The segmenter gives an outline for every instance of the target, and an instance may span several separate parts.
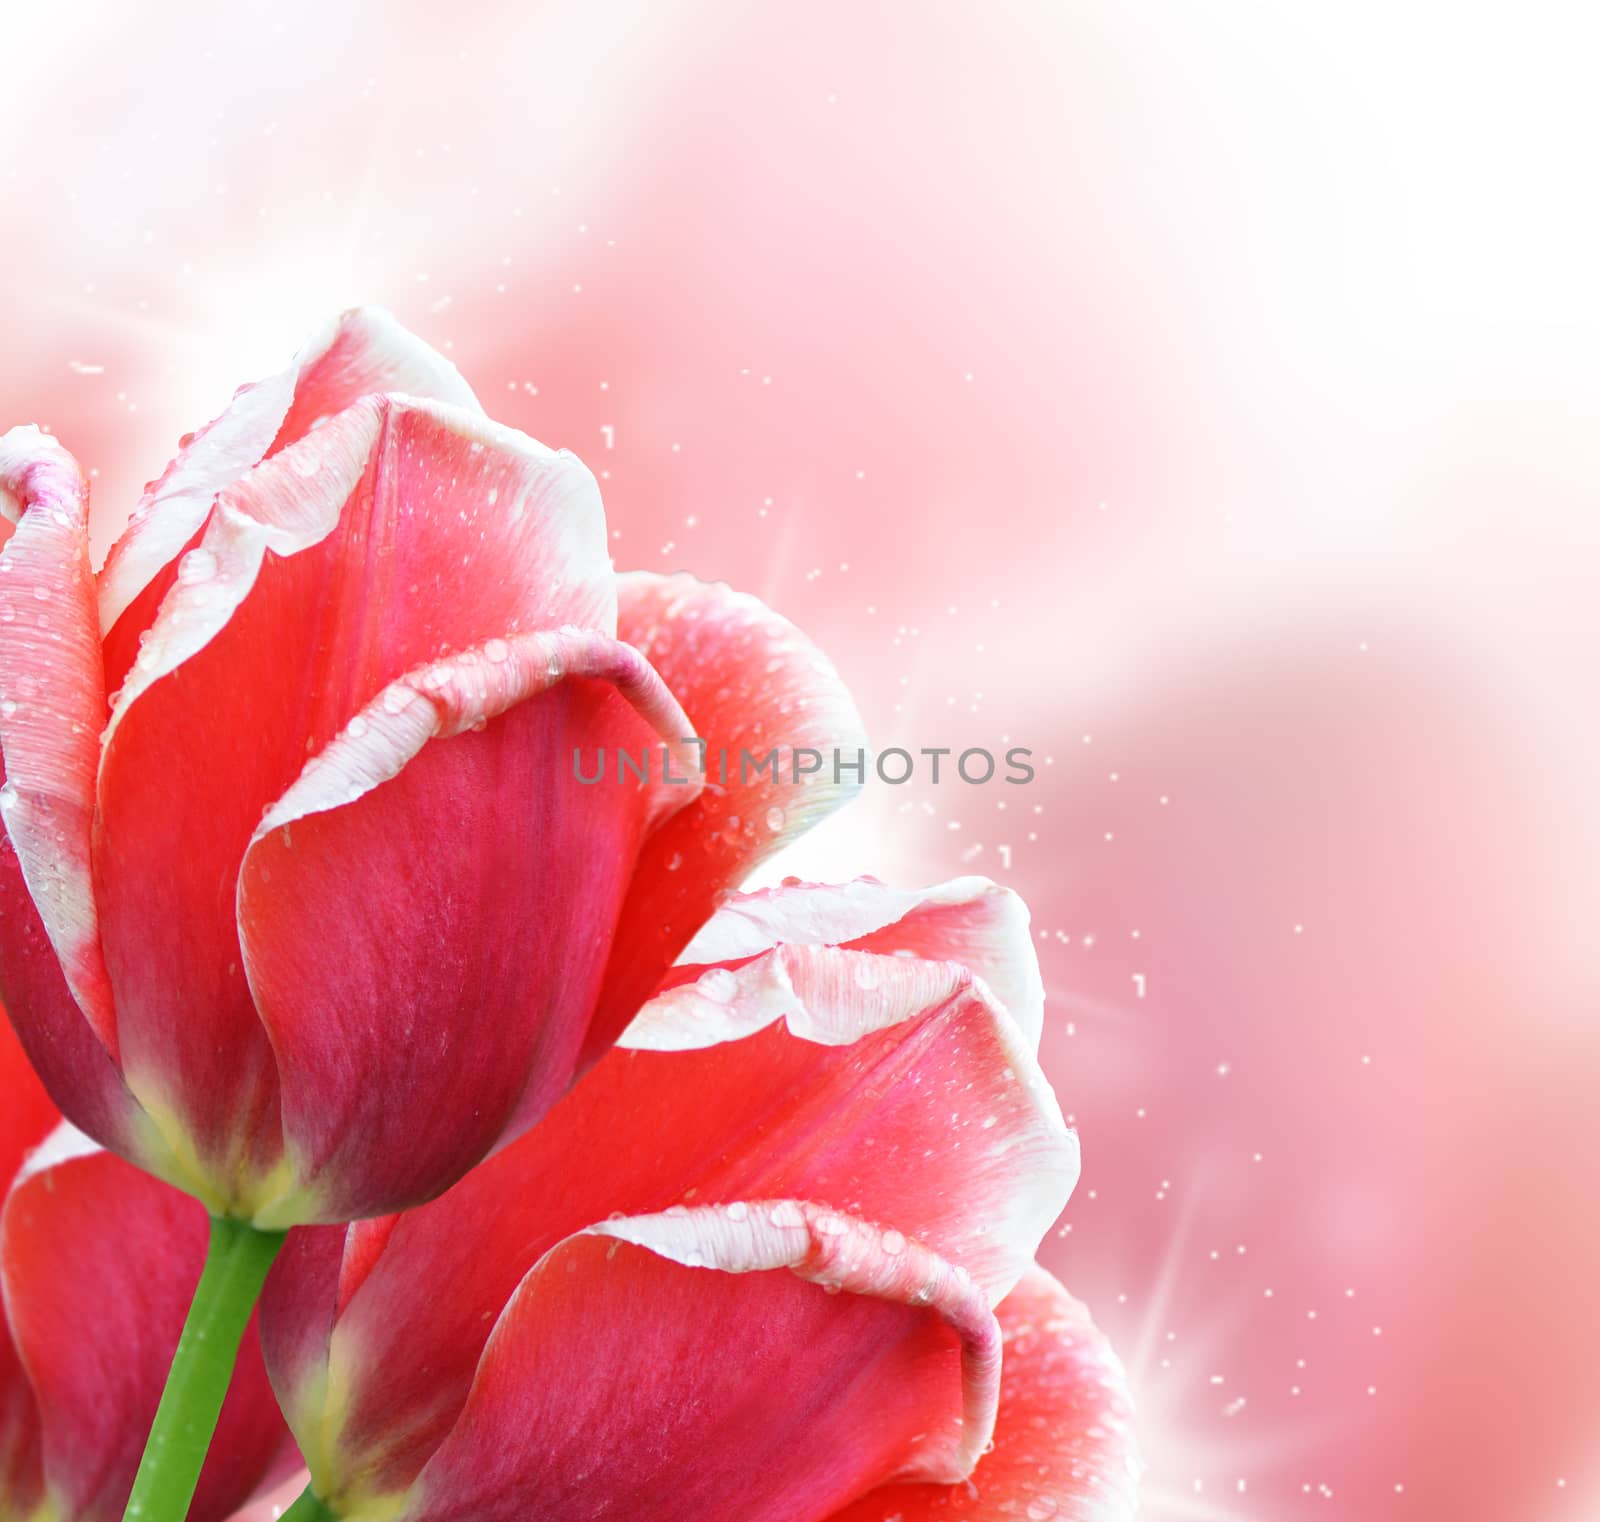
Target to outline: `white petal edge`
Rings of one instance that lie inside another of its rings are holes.
[[[478,410],[478,401],[453,364],[402,327],[388,312],[378,308],[356,308],[331,320],[303,346],[285,370],[239,389],[226,409],[192,438],[135,507],[126,530],[113,547],[99,576],[99,609],[102,632],[108,632],[131,603],[202,525],[218,494],[261,462],[291,409],[300,380],[344,337],[355,330],[370,348],[372,369],[383,376],[383,384],[364,386],[363,391],[417,392],[464,409]]]
[[[143,693],[198,652],[223,629],[254,586],[267,550],[284,558],[314,547],[335,530],[347,503],[368,468],[389,414],[397,409],[420,412],[468,442],[503,451],[546,473],[569,475],[578,516],[603,523],[597,488],[588,469],[568,452],[552,450],[516,430],[462,409],[398,394],[365,397],[250,472],[218,497],[189,574],[182,565],[121,689],[114,698],[102,745],[102,764],[123,716]],[[270,519],[249,511],[243,504],[271,498],[273,514]]]
[[[727,899],[676,960],[682,966],[743,960],[780,944],[843,945],[909,920],[936,919],[941,911],[962,911],[981,919],[984,945],[976,951],[937,953],[942,959],[961,963],[983,980],[1037,1050],[1042,1030],[1045,992],[1025,902],[1015,892],[980,876],[966,876],[920,889],[898,889],[869,877],[838,885],[793,882]]]

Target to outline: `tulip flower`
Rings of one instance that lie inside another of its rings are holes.
[[[6,1024],[0,1020],[0,1190],[8,1190],[0,1218],[0,1283],[5,1311],[0,1323],[0,1517],[58,1522],[111,1522],[122,1513],[206,1249],[206,1212],[196,1202],[89,1143],[59,1120]],[[288,1437],[272,1400],[253,1327],[248,1333],[190,1516],[191,1522],[222,1518],[252,1494]]]
[[[1132,1445],[1119,1368],[1082,1313],[1030,1260],[1077,1178],[1077,1148],[1035,1059],[1043,997],[1024,911],[1013,895],[971,878],[925,893],[900,894],[868,879],[839,889],[795,884],[734,900],[709,923],[614,1047],[541,1124],[430,1204],[387,1220],[296,1231],[268,1283],[261,1319],[270,1375],[310,1471],[292,1517],[487,1522],[650,1516],[653,1522],[790,1522],[936,1514],[974,1473],[989,1516],[1126,1518],[1132,1511]],[[996,1490],[987,1491],[980,1460],[992,1441]],[[1002,1342],[1010,1336],[1016,1367],[1002,1378]]]
[[[0,993],[31,1060],[66,1117],[106,1147],[198,1198],[225,1225],[203,1291],[231,1303],[205,1344],[216,1361],[244,1326],[250,1297],[289,1225],[378,1217],[436,1196],[498,1145],[528,1129],[607,1048],[729,886],[851,791],[849,775],[736,776],[703,788],[693,738],[716,750],[757,739],[781,749],[860,744],[858,719],[832,668],[798,632],[750,598],[687,578],[614,577],[595,480],[579,462],[486,419],[455,369],[380,314],[348,313],[280,375],[244,389],[149,489],[98,576],[89,567],[84,475],[56,441],[28,427],[0,437],[0,814],[13,849],[0,864]],[[644,780],[584,786],[571,762],[576,749],[658,755]],[[156,1508],[181,1513],[183,1481]]]

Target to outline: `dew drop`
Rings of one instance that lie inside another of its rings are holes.
[[[508,659],[510,652],[510,647],[504,639],[498,638],[490,638],[483,647],[485,657],[492,663],[501,663]]]
[[[706,998],[718,1003],[727,1003],[734,997],[738,987],[738,979],[732,971],[726,968],[715,968],[704,974],[697,983],[697,988]]]
[[[194,585],[208,581],[217,573],[218,563],[214,554],[202,546],[188,552],[180,561],[177,570],[177,580],[184,585]]]

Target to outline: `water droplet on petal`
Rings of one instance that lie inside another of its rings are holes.
[[[178,565],[177,580],[184,585],[193,585],[206,582],[216,574],[218,567],[217,559],[211,551],[203,547],[197,547],[183,556]]]

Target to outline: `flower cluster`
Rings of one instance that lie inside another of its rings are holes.
[[[977,878],[906,892],[872,880],[737,892],[754,867],[847,798],[856,782],[812,767],[591,788],[573,774],[577,751],[836,750],[865,744],[848,692],[812,642],[753,598],[685,576],[615,575],[594,479],[578,461],[488,420],[454,367],[379,313],[343,316],[281,374],[243,389],[149,489],[99,574],[91,571],[84,474],[54,439],[26,427],[0,437],[0,992],[16,1036],[0,1021],[0,1522],[212,1522],[233,1513],[465,1522],[630,1518],[802,1522],[1131,1516],[1137,1469],[1120,1366],[1080,1306],[1031,1260],[1077,1179],[1077,1147],[1036,1061],[1044,997],[1025,912],[1015,895]]]

